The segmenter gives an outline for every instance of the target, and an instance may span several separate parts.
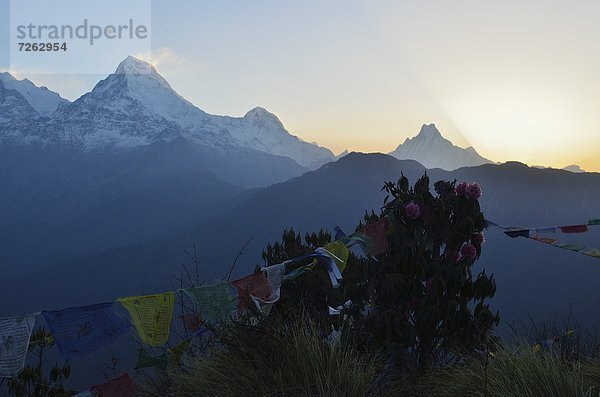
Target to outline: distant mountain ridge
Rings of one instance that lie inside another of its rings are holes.
[[[61,106],[71,102],[63,98],[58,94],[44,87],[38,87],[28,79],[20,80],[15,79],[11,74],[5,72],[0,74],[0,98],[5,98],[9,97],[16,98],[17,94],[24,99],[27,104],[40,115],[46,117],[51,115]],[[11,95],[5,91],[13,91]],[[3,110],[0,110],[1,115]]]
[[[479,155],[475,149],[471,146],[465,149],[456,146],[450,141],[443,137],[435,125],[436,124],[424,124],[421,129],[418,135],[412,138],[408,138],[393,151],[388,154],[400,160],[409,159],[416,160],[428,169],[439,168],[450,171],[467,166],[474,166],[491,163],[491,161]]]
[[[396,159],[388,155],[351,153],[339,160],[285,182],[251,192],[243,199],[208,220],[200,220],[191,233],[183,233],[165,241],[113,249],[76,261],[62,260],[32,276],[25,275],[8,280],[0,296],[6,303],[6,311],[18,307],[23,311],[33,310],[34,297],[19,298],[17,292],[28,286],[44,296],[52,294],[56,304],[66,306],[78,302],[78,297],[99,301],[117,296],[144,292],[130,281],[144,273],[144,289],[160,291],[168,288],[169,275],[178,274],[183,270],[178,259],[186,263],[182,248],[196,246],[202,254],[202,277],[207,280],[219,279],[228,270],[240,247],[245,247],[244,254],[234,270],[234,277],[249,273],[261,260],[261,251],[268,242],[278,241],[284,228],[291,228],[302,233],[339,226],[347,232],[353,231],[364,212],[379,209],[385,196],[381,189],[384,181],[396,181],[402,172],[412,183],[426,172],[432,184],[439,180],[475,181],[482,186],[481,208],[486,218],[502,224],[527,227],[573,224],[595,217],[600,196],[600,173],[576,174],[553,169],[536,169],[517,162],[510,162],[500,165],[491,164],[448,171],[439,169],[427,170],[417,161]],[[574,307],[584,320],[597,323],[598,319],[588,314],[596,307],[597,281],[600,271],[595,259],[523,238],[512,239],[497,230],[488,230],[480,266],[497,276],[498,292],[493,304],[508,321],[529,314],[542,318],[555,313],[567,314],[572,300],[578,304]],[[599,229],[560,238],[592,247],[596,247]],[[58,292],[58,286],[66,283],[74,288]],[[114,274],[120,274],[120,279],[113,281]]]
[[[581,166],[574,164],[572,164],[561,168],[561,170],[568,171],[574,173],[585,173],[586,171],[580,167]],[[538,165],[532,165],[533,168],[544,169],[554,168],[553,167],[549,167]]]
[[[302,166],[320,165],[336,158],[330,150],[304,141],[290,134],[276,116],[262,108],[254,108],[243,117],[211,116],[180,96],[156,70],[152,65],[131,56],[120,63],[115,72],[97,84],[93,90],[71,103],[49,90],[37,87],[28,80],[17,80],[7,73],[0,75],[0,143],[23,144],[66,144],[87,150],[102,150],[108,147],[125,148],[147,145],[160,141],[171,141],[181,136],[194,143],[219,148],[238,147],[255,150],[274,155],[289,157]]]
[[[263,135],[282,136],[287,156],[269,153],[279,150],[273,142],[259,150],[251,147],[254,142],[241,145],[223,125],[253,124],[251,117],[226,121],[224,117],[209,115],[179,96],[151,65],[130,57],[121,63],[114,73],[98,83],[92,91],[71,103],[45,88],[37,87],[27,80],[17,80],[7,74],[0,75],[0,226],[0,263],[11,263],[6,272],[27,272],[54,258],[76,257],[113,247],[162,239],[230,204],[245,189],[267,186],[299,176],[309,170],[289,156],[295,155],[322,159],[323,148],[303,143],[286,132],[280,124],[268,123],[274,116],[257,111],[256,130],[247,130],[250,135],[261,129]],[[260,120],[266,120],[262,128]]]

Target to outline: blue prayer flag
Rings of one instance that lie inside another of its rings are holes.
[[[72,357],[82,357],[113,341],[130,328],[130,324],[125,320],[114,313],[112,309],[112,303],[103,303],[82,307],[75,307],[57,311],[43,311],[42,313],[64,359],[67,360]]]

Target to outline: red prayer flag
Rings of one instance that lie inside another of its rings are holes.
[[[91,390],[97,392],[99,397],[131,397],[135,394],[137,387],[131,379],[127,373],[117,378],[111,380],[101,385],[92,386]]]
[[[364,229],[363,233],[373,241],[372,252],[373,255],[377,256],[389,251],[390,248],[386,237],[387,231],[389,227],[389,222],[387,218],[382,218],[377,222],[366,225]]]
[[[566,226],[560,227],[561,232],[564,233],[583,233],[588,231],[587,225],[576,225],[572,226]]]
[[[238,309],[245,309],[247,301],[250,295],[261,299],[266,300],[272,295],[272,289],[265,274],[262,270],[258,272],[230,282],[230,284],[238,290]]]

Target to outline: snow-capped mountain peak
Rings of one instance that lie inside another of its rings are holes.
[[[156,70],[153,65],[149,63],[137,58],[130,55],[119,64],[114,74],[157,74]]]
[[[114,73],[98,83],[93,90],[54,114],[49,122],[36,128],[23,124],[21,128],[10,133],[11,141],[46,142],[70,142],[89,150],[101,149],[107,146],[122,147],[134,147],[152,144],[157,141],[172,141],[180,137],[195,143],[225,150],[234,147],[256,150],[270,154],[289,157],[302,166],[313,168],[335,159],[333,153],[325,148],[305,142],[287,131],[277,116],[263,108],[258,107],[251,110],[242,117],[217,116],[206,113],[178,94],[151,64],[130,55],[119,64]],[[10,97],[11,103],[0,101],[0,119],[16,120],[13,103],[19,103],[23,108],[29,106],[19,97]],[[26,114],[23,109],[17,114]],[[0,97],[3,91],[0,85]]]
[[[261,107],[255,107],[246,113],[243,118],[249,121],[255,125],[261,125],[264,127],[270,127],[284,129],[284,126],[276,115],[272,113]]]
[[[435,124],[423,124],[420,131],[415,137],[407,139],[393,151],[388,154],[400,159],[412,159],[417,161],[427,168],[441,168],[447,170],[452,170],[466,166],[475,166],[491,162],[479,155],[473,147],[469,147],[465,149],[456,146],[450,141],[442,136]]]
[[[149,63],[129,55],[127,58],[120,63],[115,71],[114,75],[127,75],[127,82],[133,82],[135,87],[135,82],[143,82],[148,85],[154,85],[158,84],[163,87],[169,90],[173,90],[170,85],[156,70],[154,66]]]
[[[129,55],[125,60],[120,63],[115,72],[97,84],[91,93],[87,95],[86,101],[92,103],[96,106],[100,103],[104,107],[116,112],[132,108],[131,100],[135,102],[136,108],[142,108],[153,115],[161,117],[176,124],[192,134],[198,131],[201,126],[207,123],[207,114],[179,95],[151,64]]]
[[[15,91],[22,96],[25,101],[42,116],[49,116],[56,111],[60,105],[69,103],[69,101],[63,98],[57,93],[43,86],[39,87],[29,80],[28,79],[18,80],[9,73],[5,72],[0,74],[0,83],[3,84],[5,89]]]
[[[335,157],[331,151],[316,144],[308,143],[289,133],[276,115],[261,107],[256,107],[248,111],[242,118],[228,117],[222,117],[217,122],[230,133],[238,145],[255,149],[273,154],[290,157],[300,164],[311,169],[317,168],[329,161],[333,161]]]

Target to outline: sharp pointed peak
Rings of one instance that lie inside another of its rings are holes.
[[[436,137],[442,137],[441,133],[439,131],[434,123],[429,123],[431,124],[423,124],[417,136]]]
[[[118,66],[114,74],[157,74],[157,72],[153,65],[145,61],[130,55],[122,61]]]

